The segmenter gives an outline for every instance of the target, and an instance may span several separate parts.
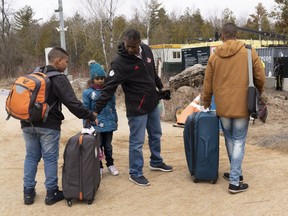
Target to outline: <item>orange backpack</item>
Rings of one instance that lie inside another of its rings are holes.
[[[6,100],[6,110],[8,114],[7,121],[11,116],[17,119],[29,122],[37,122],[41,121],[45,122],[47,118],[49,111],[57,102],[56,100],[50,107],[47,101],[50,84],[50,80],[49,77],[60,75],[61,73],[57,71],[51,71],[46,73],[46,67],[42,73],[38,66],[32,73],[18,77],[15,81],[12,86],[9,94]]]

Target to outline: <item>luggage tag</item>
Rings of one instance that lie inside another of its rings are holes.
[[[84,134],[94,135],[95,130],[93,126],[88,127],[90,128],[82,128],[82,129],[81,133]]]
[[[206,108],[205,110],[204,106],[201,111],[202,112],[210,112],[213,111],[209,109],[211,108]]]

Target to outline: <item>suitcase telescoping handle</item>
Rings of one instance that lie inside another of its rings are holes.
[[[80,149],[79,153],[80,159],[79,157],[80,167],[80,183],[79,181],[80,185],[79,196],[79,200],[82,201],[83,199],[83,179],[82,177],[83,169],[82,165],[83,167],[82,154],[82,150],[84,149],[82,149],[84,134],[81,134],[79,137],[79,141]]]

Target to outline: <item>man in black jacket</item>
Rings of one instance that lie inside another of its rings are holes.
[[[276,90],[282,91],[282,85],[283,69],[283,63],[281,59],[282,58],[276,58],[275,67],[274,65],[274,70],[276,81]]]
[[[130,130],[129,141],[129,168],[130,180],[136,184],[142,186],[147,186],[151,183],[143,176],[143,156],[142,149],[144,142],[146,128],[148,133],[148,141],[151,154],[150,159],[150,169],[169,172],[174,169],[170,166],[166,165],[160,155],[161,149],[161,140],[162,133],[160,121],[160,114],[157,106],[160,98],[165,99],[170,99],[170,92],[167,90],[162,92],[163,85],[160,78],[156,75],[155,65],[151,49],[146,44],[141,44],[140,33],[136,30],[131,29],[126,31],[123,42],[118,46],[118,55],[113,61],[105,84],[101,96],[97,101],[95,107],[95,112],[100,113],[103,108],[111,98],[117,89],[118,85],[122,86],[125,96],[126,113]],[[156,88],[161,92],[160,95]]]
[[[51,205],[64,199],[63,193],[58,188],[58,169],[59,147],[61,124],[64,117],[61,111],[61,104],[64,104],[73,114],[79,118],[95,121],[96,117],[92,112],[85,108],[81,102],[77,98],[68,79],[63,73],[68,65],[68,55],[66,51],[59,47],[54,47],[48,54],[49,65],[45,67],[47,69],[46,73],[53,71],[60,71],[59,75],[50,77],[51,84],[49,90],[47,101],[50,105],[57,101],[56,105],[50,110],[46,122],[41,121],[32,123],[21,121],[21,126],[26,147],[26,155],[24,163],[24,204],[29,205],[34,203],[34,199],[36,194],[35,189],[36,183],[35,179],[37,171],[37,166],[42,156],[44,161],[45,181],[45,185],[47,192],[45,199],[45,205]],[[44,71],[44,67],[40,69]]]

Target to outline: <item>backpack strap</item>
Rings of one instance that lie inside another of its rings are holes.
[[[48,117],[48,115],[51,109],[57,104],[58,100],[58,99],[54,101],[52,105],[48,107],[45,114],[44,113],[44,117],[42,121],[42,122],[46,122],[46,121]]]
[[[35,68],[35,70],[38,68],[38,71],[42,71],[43,72],[42,73],[46,74],[48,78],[54,77],[55,76],[62,75],[62,73],[59,73],[61,72],[54,70],[56,71],[48,71],[47,73],[47,68],[46,66],[42,68],[44,69],[40,70],[42,69],[39,67]],[[58,99],[56,100],[52,103],[53,104],[49,106],[44,116],[43,121],[43,122],[47,122],[46,121],[48,117],[48,115],[51,109],[56,105],[59,100]]]
[[[45,114],[43,120],[43,122],[46,122],[46,120],[51,109],[56,105],[59,100],[58,99],[56,100],[52,103],[53,104],[49,106],[46,113]],[[48,77],[50,78],[54,76],[62,75],[63,74],[57,71],[50,71],[45,73],[47,76]]]
[[[40,68],[39,66],[35,68],[32,73],[39,72],[41,72],[47,75],[49,78],[54,76],[61,75],[63,74],[58,71],[54,70],[52,71],[48,71],[47,73],[47,66],[41,67]]]
[[[63,74],[57,71],[50,71],[45,73],[49,78],[54,76],[63,75]]]
[[[41,71],[41,67],[36,67],[33,71],[32,73],[38,72]]]

